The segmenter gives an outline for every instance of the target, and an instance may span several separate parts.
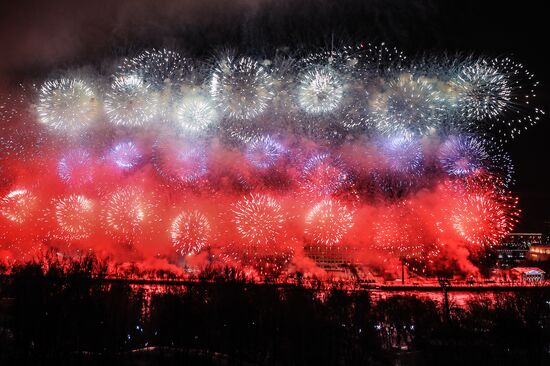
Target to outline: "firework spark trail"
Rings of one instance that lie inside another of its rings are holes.
[[[68,185],[79,187],[92,183],[94,176],[93,167],[94,169],[94,162],[89,152],[84,149],[79,148],[71,151],[61,157],[57,164],[57,173],[61,181],[65,182]]]
[[[98,119],[100,112],[99,97],[93,87],[83,80],[68,78],[45,81],[40,89],[36,109],[39,121],[53,129],[63,131],[69,133],[76,133],[92,125]]]
[[[258,194],[252,194],[247,196],[235,203],[232,210],[234,215],[233,221],[242,239],[255,246],[264,245],[268,245],[275,242],[282,234],[285,217],[284,211],[278,202],[270,196]]]
[[[122,170],[130,170],[136,167],[140,162],[143,156],[139,149],[135,143],[131,141],[125,141],[116,144],[111,147],[107,155],[107,159],[118,168]]]
[[[199,253],[208,243],[211,236],[211,226],[206,216],[197,210],[192,210],[194,211],[183,212],[176,216],[172,222],[170,229],[170,235],[172,244],[181,255],[191,255]]]
[[[110,91],[105,96],[105,112],[110,122],[116,125],[131,127],[141,127],[150,124],[156,116],[157,110],[157,104],[153,94],[150,91],[150,84],[147,84],[139,75],[131,74],[116,76],[111,85]]]
[[[500,177],[507,184],[512,181],[513,171],[513,166],[511,160],[507,154],[501,150],[499,145],[489,143],[481,138],[469,135],[456,136],[452,135],[447,138],[440,146],[438,154],[438,159],[441,166],[449,176],[454,177],[465,178],[477,175],[490,174],[494,174]]]
[[[509,140],[540,119],[544,112],[535,106],[536,79],[523,66],[507,58],[485,58],[408,60],[401,52],[383,45],[363,44],[289,58],[260,59],[223,53],[209,63],[191,59],[174,50],[154,49],[123,59],[113,75],[83,76],[73,71],[9,94],[0,100],[0,198],[0,246],[14,253],[30,253],[56,239],[127,258],[133,254],[186,262],[206,257],[248,267],[263,275],[298,268],[307,245],[331,248],[353,245],[362,255],[430,262],[463,259],[442,257],[441,243],[452,243],[468,252],[497,245],[513,227],[518,217],[517,200],[510,192],[513,164],[499,142]],[[141,244],[122,248],[121,243]]]
[[[317,204],[310,210],[305,219],[306,225],[305,234],[316,244],[331,246],[339,243],[347,232],[354,226],[353,215],[353,211],[348,208],[337,201],[333,200],[323,200]]]
[[[218,61],[210,81],[210,93],[213,99],[226,114],[231,118],[238,120],[250,120],[261,115],[267,110],[270,101],[273,97],[273,80],[267,69],[258,62],[249,57],[235,58],[227,56]]]
[[[11,191],[4,196],[0,202],[0,214],[5,218],[10,221],[18,224],[22,224],[28,221],[32,216],[34,210],[36,210],[38,204],[36,196],[28,190],[23,188],[19,188]]]
[[[307,113],[313,115],[318,115],[331,112],[337,109],[341,104],[343,97],[345,88],[340,76],[336,71],[327,66],[323,67],[316,67],[307,71],[300,77],[298,85],[297,94],[298,103],[301,109]]]
[[[122,188],[114,192],[105,200],[102,212],[102,220],[107,231],[116,237],[124,241],[128,241],[135,240],[136,237],[143,233],[143,228],[147,222],[151,221],[154,214],[153,210],[154,204],[147,199],[139,188],[130,187],[128,188]]]
[[[85,239],[92,235],[94,222],[94,203],[89,199],[82,195],[71,195],[59,199],[54,202],[54,216],[59,229],[59,234],[64,240],[69,241]]]
[[[279,143],[269,136],[262,136],[252,141],[247,145],[245,154],[249,162],[254,166],[261,169],[266,169],[272,167],[282,156],[285,152],[285,148]]]

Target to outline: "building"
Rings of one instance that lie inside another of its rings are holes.
[[[511,270],[512,279],[516,281],[533,283],[534,282],[540,282],[544,281],[545,277],[545,272],[539,268],[533,267],[516,267]]]
[[[328,272],[342,272],[348,270],[352,266],[357,265],[356,249],[345,246],[325,246],[309,245],[304,247],[304,251],[309,258],[315,261],[318,266]]]
[[[542,262],[550,260],[550,246],[546,245],[534,245],[529,248],[529,250],[527,254],[527,259],[534,262]]]
[[[495,248],[497,259],[497,267],[502,268],[509,268],[519,266],[523,264],[531,247],[540,245],[543,237],[542,233],[510,233],[502,242],[500,245]]]

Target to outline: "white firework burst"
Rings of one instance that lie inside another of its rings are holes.
[[[156,99],[151,92],[151,87],[141,76],[134,74],[116,76],[112,83],[109,91],[106,95],[105,104],[105,111],[110,122],[117,126],[136,127],[141,127],[146,126],[152,123],[157,115],[158,105]]]
[[[223,58],[217,62],[210,80],[210,93],[212,97],[222,111],[231,118],[237,120],[251,120],[261,115],[267,110],[274,95],[273,84],[273,79],[266,67],[254,60],[248,57],[235,58],[229,56]]]
[[[339,108],[344,97],[345,85],[341,74],[333,68],[329,66],[315,66],[301,74],[298,80],[297,91],[297,98],[298,104],[303,111],[312,115],[318,115],[333,112]]]
[[[233,222],[236,226],[238,232],[244,240],[248,241],[252,245],[261,245],[274,244],[279,236],[280,237],[286,217],[280,204],[275,199],[268,195],[260,194],[250,194],[234,204],[232,210],[234,215]]]
[[[112,193],[105,202],[102,212],[102,220],[108,232],[124,240],[131,240],[141,233],[144,225],[152,220],[153,214],[153,205],[144,195],[142,190],[138,188],[131,187],[120,189]]]
[[[0,200],[0,214],[6,219],[13,223],[22,224],[29,220],[35,212],[38,202],[38,198],[33,193],[28,190],[23,188],[19,188],[11,191]]]
[[[188,255],[193,255],[198,253],[207,245],[211,235],[211,226],[209,220],[204,214],[197,210],[193,210],[180,213],[179,215],[174,218],[170,227],[170,236],[172,244],[176,249],[177,252],[183,256]]]
[[[171,122],[174,117],[172,111],[174,107],[181,95],[184,86],[196,83],[196,76],[194,63],[189,59],[184,57],[179,53],[175,51],[167,49],[150,49],[142,52],[136,57],[125,59],[119,69],[119,75],[137,75],[143,79],[144,83],[150,86],[150,93],[154,95],[154,100],[158,104],[157,113],[158,118],[164,122]]]
[[[384,90],[374,95],[370,100],[370,111],[377,130],[380,134],[401,135],[418,135],[422,136],[436,131],[442,121],[443,116],[441,103],[442,99],[440,92],[433,85],[430,81],[424,78],[417,78],[407,73],[403,73],[398,77],[389,81]]]
[[[219,113],[216,106],[211,100],[210,98],[200,93],[188,93],[175,105],[175,126],[182,135],[193,135],[204,134],[206,131],[217,123],[219,119]]]
[[[535,91],[538,84],[533,75],[521,64],[515,62],[508,58],[499,58],[495,59],[470,59],[460,65],[456,71],[457,75],[449,81],[449,87],[459,101],[458,108],[459,114],[465,122],[474,122],[473,126],[504,142],[518,135],[525,129],[539,121],[544,111],[534,105],[536,96]]]
[[[93,232],[94,205],[93,201],[82,195],[74,194],[56,200],[54,204],[55,212],[54,210],[55,219],[62,237],[68,240],[76,240],[88,238]]]
[[[464,117],[468,119],[472,119],[479,121],[496,117],[504,111],[511,101],[512,95],[512,90],[508,77],[496,68],[491,66],[484,62],[478,62],[462,67],[457,76],[451,80],[450,84],[453,91],[457,92],[460,105],[463,109]]]
[[[306,226],[305,233],[308,238],[316,244],[331,246],[340,243],[344,236],[354,225],[354,212],[338,201],[327,199],[316,204],[308,213],[305,220]]]
[[[140,75],[146,83],[150,84],[154,89],[161,90],[168,88],[177,90],[183,84],[190,81],[189,79],[193,73],[195,69],[193,62],[189,59],[182,56],[179,52],[163,48],[159,50],[155,49],[145,50],[135,57],[125,59],[119,68],[120,74],[131,75]]]
[[[92,85],[85,81],[80,79],[70,78],[61,78],[44,82],[40,88],[36,108],[37,115],[40,122],[55,130],[71,134],[79,132],[85,128],[90,127],[97,119],[101,111],[101,105],[96,92]]]

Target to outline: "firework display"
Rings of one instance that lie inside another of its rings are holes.
[[[122,261],[132,258],[161,257],[173,263],[193,263],[197,260],[247,266],[261,274],[299,269],[305,246],[319,248],[353,247],[362,256],[438,261],[458,251],[444,251],[445,245],[458,245],[468,253],[495,246],[512,230],[519,214],[518,203],[512,192],[513,165],[502,145],[541,118],[544,112],[535,106],[535,79],[523,66],[505,58],[492,59],[470,57],[456,60],[410,61],[399,51],[383,46],[364,44],[289,58],[262,59],[228,53],[207,61],[193,60],[172,49],[146,50],[119,62],[113,75],[80,76],[73,72],[64,77],[37,81],[37,87],[24,89],[25,99],[17,89],[1,104],[0,193],[0,249],[21,246],[16,253],[27,253],[25,245],[48,244],[54,239],[89,250],[97,249]],[[28,230],[29,243],[23,241],[22,230]]]
[[[513,170],[513,166],[511,160],[505,152],[500,151],[499,146],[495,144],[490,144],[483,139],[473,136],[464,135],[462,136],[454,136],[450,135],[439,147],[438,157],[440,164],[449,176],[460,177],[469,177],[480,174],[494,174],[500,177],[507,183],[512,180]]]
[[[338,244],[353,225],[353,212],[339,202],[332,200],[323,200],[314,206],[306,216],[306,225],[305,234],[315,243],[329,246]]]
[[[157,114],[158,108],[157,102],[154,95],[151,91],[151,86],[141,76],[134,74],[126,74],[115,77],[111,85],[110,91],[106,94],[104,104],[105,108],[105,112],[110,122],[116,125],[132,127],[141,127],[153,121]]]
[[[184,57],[179,53],[173,50],[163,49],[158,50],[154,49],[150,50],[145,50],[135,57],[124,59],[122,63],[119,67],[119,73],[122,75],[139,75],[147,85],[151,85],[151,88],[163,94],[173,93],[177,94],[178,91],[185,82],[188,75],[193,71],[194,67],[192,61]]]
[[[142,159],[142,154],[138,146],[134,142],[130,141],[125,141],[116,144],[110,149],[107,155],[107,158],[113,165],[122,170],[129,170],[136,167]]]
[[[254,166],[260,169],[266,169],[271,167],[285,154],[285,148],[279,143],[269,136],[262,136],[252,141],[247,145],[245,154],[249,162]]]
[[[329,67],[315,67],[301,75],[298,85],[297,96],[299,107],[309,114],[321,114],[331,112],[338,108],[342,100],[344,92],[344,85],[338,73]]]
[[[58,229],[55,233],[59,232],[59,235],[68,241],[88,238],[92,234],[94,218],[94,203],[89,199],[82,195],[72,195],[58,199],[54,203],[54,214]]]
[[[94,167],[92,158],[89,152],[84,149],[78,148],[78,149],[70,151],[61,157],[57,164],[57,173],[61,181],[65,182],[68,185],[79,187],[92,182],[93,178],[93,167]]]
[[[380,133],[389,134],[425,135],[437,130],[443,118],[440,91],[427,80],[416,78],[409,74],[403,73],[396,78],[387,82],[385,90],[377,94],[371,101],[371,109],[376,128]]]
[[[251,194],[234,204],[233,210],[234,216],[233,221],[239,234],[243,240],[247,241],[252,245],[268,245],[275,242],[277,238],[281,236],[285,217],[283,210],[279,203],[271,197],[265,195]]]
[[[338,156],[333,157],[327,153],[321,153],[310,157],[305,163],[302,169],[301,183],[305,192],[315,194],[319,196],[327,196],[336,192],[345,187],[348,181],[349,176],[342,161]]]
[[[5,219],[17,224],[22,224],[26,222],[32,217],[33,211],[37,205],[37,197],[29,191],[25,189],[14,189],[5,195],[1,200],[0,213]]]
[[[184,212],[178,215],[172,222],[170,229],[170,235],[173,245],[181,255],[191,255],[199,253],[207,244],[211,234],[211,226],[206,216],[195,209],[194,211]]]
[[[195,135],[202,134],[207,131],[209,127],[213,125],[217,122],[219,114],[213,102],[207,97],[198,93],[188,93],[180,101],[176,103],[175,122],[179,131],[183,135]]]
[[[39,121],[54,129],[71,133],[75,133],[84,128],[89,127],[96,120],[99,115],[100,110],[98,97],[92,86],[82,80],[71,78],[63,78],[55,80],[45,81],[40,89],[36,110]]]
[[[393,136],[380,139],[378,147],[383,158],[385,158],[384,165],[386,169],[392,172],[395,172],[407,174],[419,174],[419,171],[422,167],[423,152],[421,145],[417,140],[408,137],[400,136]]]
[[[142,233],[142,230],[146,223],[150,221],[154,215],[153,210],[153,203],[148,200],[140,189],[132,187],[128,188],[124,187],[114,192],[107,197],[104,206],[102,214],[102,220],[107,231],[112,235],[119,238],[123,241],[130,241],[135,240],[138,235]]]
[[[157,142],[154,146],[153,164],[160,176],[167,181],[178,185],[191,184],[199,180],[208,173],[206,150],[199,144],[184,140],[176,141],[167,139]]]
[[[218,105],[229,117],[239,120],[249,120],[261,115],[266,111],[273,96],[272,78],[268,70],[258,62],[248,57],[237,58],[229,57],[224,57],[217,63],[210,81],[210,92],[213,99]]]

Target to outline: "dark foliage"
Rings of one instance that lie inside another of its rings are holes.
[[[173,285],[133,285],[123,281],[109,281],[101,276],[102,263],[88,257],[70,262],[60,262],[50,258],[48,265],[32,263],[14,268],[11,274],[0,277],[0,365],[90,364],[141,365],[145,364],[242,365],[376,365],[395,364],[412,365],[441,364],[516,364],[542,365],[549,363],[550,295],[547,288],[538,288],[520,293],[473,297],[468,304],[458,307],[451,305],[447,316],[440,303],[422,297],[394,295],[374,300],[367,291],[324,290],[272,284],[249,284],[229,274],[223,282],[224,272],[213,276],[216,280]]]

